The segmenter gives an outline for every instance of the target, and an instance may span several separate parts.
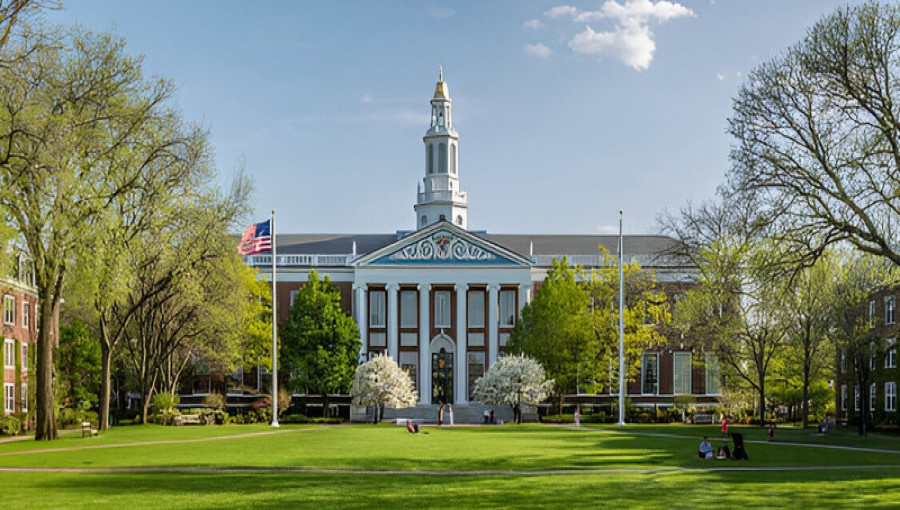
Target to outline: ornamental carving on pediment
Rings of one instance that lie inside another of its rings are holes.
[[[461,238],[445,233],[437,233],[406,247],[392,254],[388,258],[394,260],[451,260],[484,261],[497,259],[496,255]]]

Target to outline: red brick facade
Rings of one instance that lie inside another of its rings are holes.
[[[33,356],[33,351],[37,337],[37,298],[33,290],[13,280],[0,280],[0,337],[3,343],[3,407],[3,415],[17,414],[28,411],[29,358]]]

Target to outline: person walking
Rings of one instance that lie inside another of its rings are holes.
[[[728,421],[728,417],[723,415],[723,417],[721,423],[721,427],[722,437],[728,437],[728,429],[729,425]]]

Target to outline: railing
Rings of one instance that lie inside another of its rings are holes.
[[[466,201],[466,192],[450,190],[439,190],[437,191],[432,191],[418,192],[418,203],[436,201]]]
[[[286,255],[277,255],[277,259],[276,263],[278,267],[307,267],[338,266],[348,266],[357,257],[352,254],[290,254]],[[270,266],[272,262],[272,255],[252,255],[245,257],[245,263],[251,266]]]

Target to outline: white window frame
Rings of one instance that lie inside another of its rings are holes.
[[[846,411],[847,409],[847,393],[848,393],[847,389],[848,389],[846,384],[842,384],[840,390],[841,388],[841,400],[840,405],[841,411]]]
[[[20,387],[21,392],[20,401],[21,399],[22,412],[28,412],[28,398],[27,383],[23,382]]]
[[[891,368],[896,368],[896,362],[897,350],[896,339],[888,339],[886,342],[886,347],[884,368],[893,369]]]
[[[369,291],[369,327],[376,328],[382,328],[386,327],[386,292],[381,290]]]
[[[482,290],[472,290],[468,292],[467,303],[468,308],[467,319],[469,328],[485,328],[485,307],[486,293]]]
[[[721,384],[718,357],[713,353],[707,352],[704,359],[705,367],[705,382],[706,394],[711,395],[716,395],[721,394]],[[710,391],[711,388],[716,391]]]
[[[885,382],[885,411],[892,412],[896,412],[897,402],[897,389],[896,382]]]
[[[21,345],[21,361],[22,373],[27,372],[28,362],[28,344],[23,342]]]
[[[673,352],[673,394],[678,395],[692,394],[692,354],[689,352]],[[682,363],[681,373],[679,374],[679,363]],[[680,388],[677,382],[680,375],[681,381]]]
[[[886,296],[885,299],[885,324],[890,325],[895,323],[895,319],[896,303],[895,296]]]
[[[516,316],[516,292],[513,290],[501,290],[499,293],[499,313],[498,318],[500,327],[514,327]]]
[[[877,391],[875,382],[870,385],[870,393],[869,410],[871,411],[875,411],[875,403],[877,395]]]
[[[655,395],[659,393],[659,352],[646,352],[642,354],[641,365],[641,393],[645,395]],[[647,386],[647,372],[648,362],[652,363],[653,371],[655,378],[653,382],[653,387],[649,388]]]
[[[868,317],[869,321],[869,328],[874,327],[875,321],[875,310],[876,304],[875,300],[870,300],[869,305]]]
[[[450,328],[452,320],[451,299],[450,291],[436,291],[434,294],[434,328]]]
[[[4,369],[15,369],[15,347],[14,340],[6,338],[4,342]]]
[[[9,414],[15,412],[15,400],[14,383],[4,383],[4,410],[6,414]]]
[[[3,316],[4,324],[11,325],[15,325],[15,297],[7,294],[8,295],[4,295],[3,312]]]
[[[417,292],[413,290],[401,290],[399,294],[400,316],[400,327],[405,328],[418,328],[418,299]]]
[[[27,329],[30,325],[30,303],[27,301],[23,301],[22,312],[22,326]]]

